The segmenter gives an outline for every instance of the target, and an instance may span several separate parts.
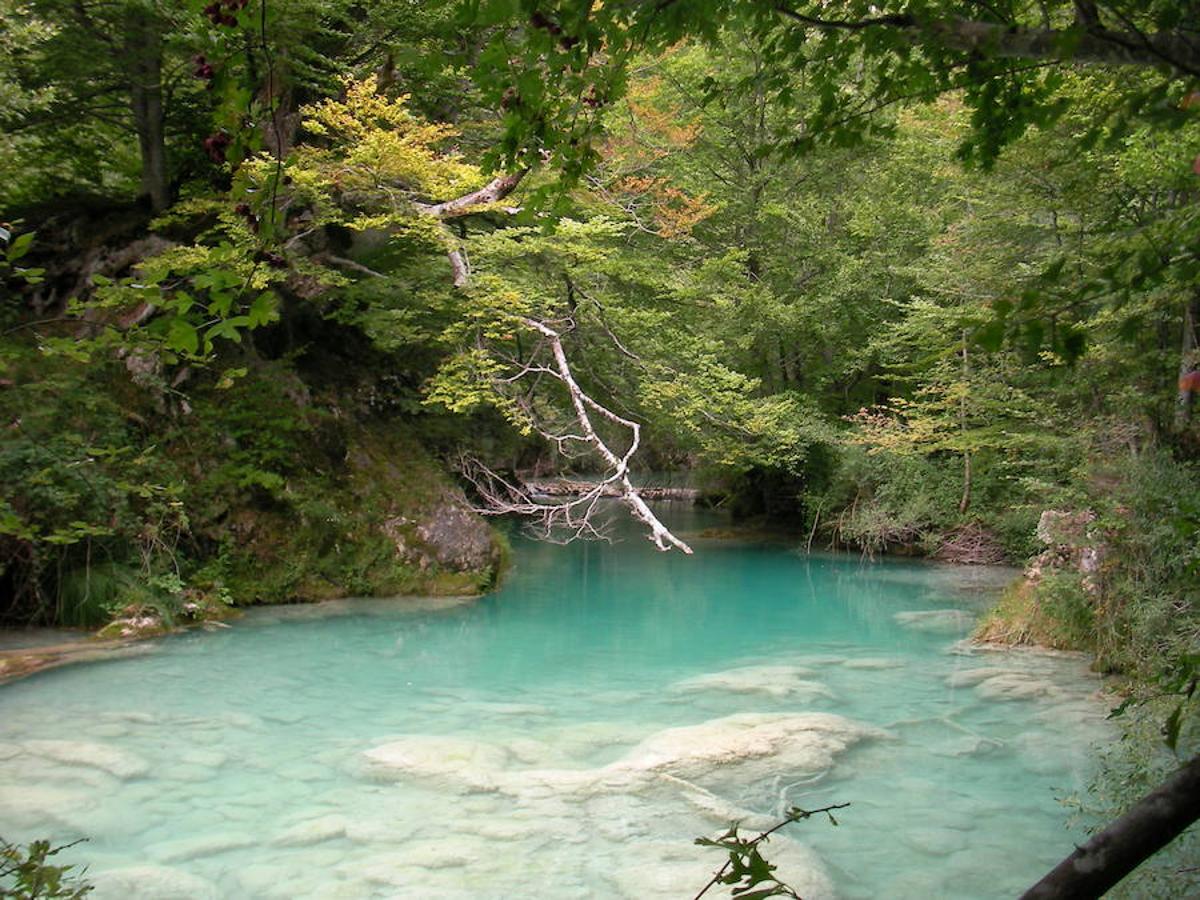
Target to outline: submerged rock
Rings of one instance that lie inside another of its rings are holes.
[[[605,771],[668,771],[674,774],[708,771],[715,767],[732,765],[770,757],[785,763],[790,770],[821,771],[832,766],[834,756],[862,739],[883,736],[883,732],[837,715],[822,713],[790,714],[762,714],[746,713],[707,721],[697,725],[668,729],[651,736],[630,751],[626,756],[607,767]]]
[[[410,775],[458,783],[465,787],[488,790],[494,789],[497,775],[509,759],[508,753],[499,746],[469,739],[449,736],[413,735],[389,743],[365,752],[368,773],[384,777]]]
[[[248,834],[234,832],[217,834],[202,835],[157,843],[146,848],[147,855],[165,862],[182,862],[209,857],[255,845],[257,841]]]
[[[348,823],[348,819],[344,815],[332,814],[305,821],[292,826],[272,840],[272,844],[280,846],[309,846],[327,841],[345,837]]]
[[[143,865],[88,874],[88,880],[94,885],[94,890],[89,896],[89,900],[221,900],[221,895],[214,884],[200,877],[177,869],[159,866]]]
[[[950,688],[973,687],[990,678],[997,676],[1010,674],[1014,670],[1007,668],[989,666],[971,669],[961,670],[953,672],[946,677],[945,682]]]
[[[91,807],[95,802],[82,792],[70,791],[34,784],[0,785],[0,824],[9,829],[44,829],[48,822],[66,823],[76,812]]]
[[[639,783],[659,781],[662,776],[690,779],[714,776],[733,782],[751,782],[784,774],[791,778],[816,777],[833,767],[835,756],[863,739],[885,736],[885,732],[836,715],[821,713],[789,714],[756,713],[727,716],[694,725],[667,729],[649,736],[612,763],[594,769],[512,769],[513,758],[504,747],[463,738],[413,735],[364,752],[367,773],[374,777],[427,779],[463,790],[492,790],[547,801],[577,792],[592,795],[614,791],[635,791]]]
[[[897,612],[893,618],[899,624],[905,627],[924,632],[940,634],[957,634],[968,630],[972,623],[972,616],[960,610],[946,609]]]
[[[722,859],[720,852],[683,843],[658,841],[632,845],[612,874],[619,896],[631,900],[674,900],[682,896],[691,896],[703,886],[709,872],[718,867]],[[774,835],[764,849],[764,855],[777,867],[776,875],[807,900],[824,900],[835,896],[833,885],[820,860],[810,849],[781,835]]]
[[[990,677],[978,684],[975,689],[982,698],[993,700],[1026,700],[1055,697],[1061,697],[1063,693],[1062,689],[1049,679],[1034,675],[1016,672],[1008,672]]]
[[[813,674],[811,669],[798,666],[782,665],[763,665],[742,667],[693,677],[676,682],[672,687],[671,691],[687,693],[714,691],[738,693],[760,693],[779,698],[794,698],[808,700],[819,697],[832,698],[834,694],[824,685],[816,681],[806,680],[802,677]]]
[[[923,828],[902,828],[898,835],[902,843],[926,855],[944,857],[963,849],[967,846],[967,839],[958,831],[950,828],[927,827]]]
[[[180,754],[179,760],[186,764],[214,768],[218,768],[224,765],[228,759],[227,755],[220,751],[197,748],[191,748]]]
[[[906,663],[900,660],[885,658],[873,658],[848,659],[843,664],[844,668],[854,670],[886,670],[906,667]]]
[[[24,748],[30,753],[69,766],[83,766],[101,770],[121,779],[132,779],[148,774],[149,763],[134,753],[105,744],[82,741],[50,740],[25,741]]]

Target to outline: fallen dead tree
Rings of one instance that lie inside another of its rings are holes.
[[[617,497],[647,529],[647,538],[660,550],[676,549],[691,555],[692,549],[668,530],[644,501],[644,492],[632,483],[629,464],[641,445],[641,424],[613,411],[586,392],[577,381],[562,341],[562,334],[576,326],[573,319],[556,320],[514,315],[511,324],[538,336],[537,346],[527,358],[515,361],[515,372],[492,379],[498,393],[544,376],[557,381],[565,391],[573,418],[569,429],[555,430],[539,420],[527,404],[524,410],[531,428],[561,449],[571,444],[592,452],[607,468],[601,480],[556,503],[544,503],[530,486],[513,483],[474,459],[460,459],[460,472],[471,482],[484,505],[477,511],[489,515],[516,514],[534,519],[545,539],[569,541],[581,538],[602,536],[595,516],[600,498]],[[448,245],[447,253],[455,287],[463,291],[470,287],[471,271],[461,244],[452,238],[445,223],[494,206],[509,196],[520,184],[527,169],[497,177],[477,191],[441,203],[417,205],[418,212],[439,222]],[[628,432],[629,444],[622,453],[612,448],[596,427],[596,423]]]
[[[630,477],[630,462],[641,446],[641,425],[616,413],[587,394],[574,377],[559,331],[544,321],[521,317],[518,324],[542,337],[538,346],[514,373],[498,380],[497,386],[512,385],[529,377],[546,376],[557,380],[566,391],[574,415],[573,430],[551,430],[535,422],[538,433],[561,448],[575,445],[592,451],[608,468],[604,477],[579,494],[549,503],[543,502],[531,487],[508,481],[476,460],[463,459],[460,471],[471,482],[484,505],[479,511],[488,515],[515,514],[528,517],[539,523],[543,538],[562,542],[603,535],[596,516],[601,498],[617,497],[648,530],[647,538],[660,550],[678,549],[688,555],[694,551],[668,529],[650,509]],[[630,443],[622,453],[614,450],[596,428],[593,418],[628,431]]]

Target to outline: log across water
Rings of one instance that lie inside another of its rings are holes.
[[[563,478],[553,479],[525,479],[524,484],[533,494],[547,496],[575,496],[594,490],[596,482]],[[646,500],[681,500],[694,502],[700,495],[700,491],[695,488],[656,486],[638,486],[638,493]],[[616,484],[605,485],[603,492],[605,496],[619,497],[622,493]]]

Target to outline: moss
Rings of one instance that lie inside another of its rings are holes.
[[[122,615],[106,625],[96,633],[96,637],[102,640],[119,639],[140,639],[165,635],[174,629],[163,619],[155,615]]]
[[[420,524],[455,501],[453,484],[401,424],[380,422],[353,426],[346,435],[345,468],[329,471],[299,471],[290,476],[283,496],[272,502],[246,503],[229,516],[221,576],[237,604],[320,601],[348,596],[441,595],[478,594],[494,586],[507,563],[508,543],[490,532],[491,555],[485,564],[457,567],[442,563],[422,535]]]
[[[1077,577],[1069,572],[1047,576],[1037,581],[1023,579],[1006,590],[996,605],[979,625],[974,636],[976,641],[1012,645],[1033,645],[1062,650],[1093,650],[1092,610]]]
[[[0,535],[0,592],[0,616],[98,628],[132,605],[152,610],[166,625],[218,618],[227,604],[317,601],[353,595],[480,593],[494,585],[505,563],[505,548],[468,508],[452,479],[416,438],[426,425],[395,417],[384,418],[359,396],[377,381],[375,370],[343,359],[315,368],[290,357],[267,361],[251,350],[234,350],[213,369],[196,369],[186,383],[187,399],[132,385],[122,366],[79,366],[57,359],[41,370],[32,346],[23,356],[21,388],[4,392],[2,408],[24,423],[23,439],[8,442],[0,453],[0,481],[21,492],[0,497],[0,511],[28,510],[17,537]],[[87,448],[86,466],[78,462],[82,447]],[[58,403],[67,392],[79,402]]]
[[[496,561],[490,574],[488,582],[485,586],[485,590],[494,590],[500,586],[511,569],[512,565],[513,551],[511,543],[507,535],[493,527],[492,533],[496,551]]]

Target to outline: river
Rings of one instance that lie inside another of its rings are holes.
[[[999,898],[1017,895],[1084,836],[1064,801],[1084,790],[1091,773],[1089,747],[1109,737],[1098,681],[1080,657],[970,650],[960,642],[1012,572],[800,553],[783,543],[705,539],[699,513],[672,516],[697,551],[694,557],[661,554],[632,534],[623,543],[556,546],[517,541],[515,567],[502,590],[475,602],[357,601],[253,610],[232,628],[184,633],[148,643],[132,658],[58,668],[0,688],[0,835],[10,840],[89,838],[63,855],[88,866],[98,898],[658,898],[691,898],[723,860],[719,852],[692,844],[739,819],[747,830],[769,827],[788,805],[812,808],[847,801],[836,828],[822,818],[788,826],[764,850],[805,898]]]

